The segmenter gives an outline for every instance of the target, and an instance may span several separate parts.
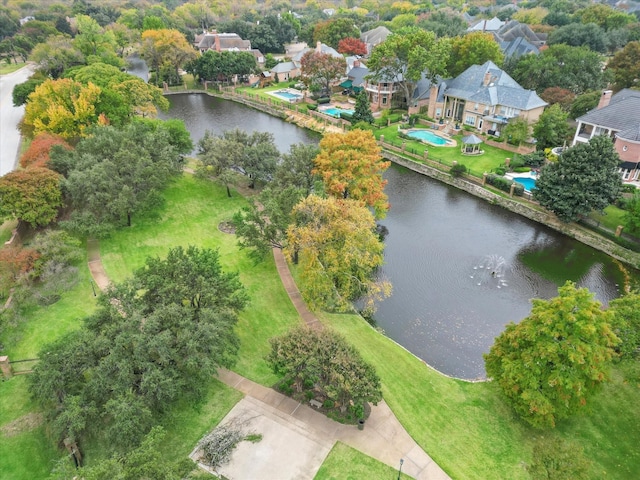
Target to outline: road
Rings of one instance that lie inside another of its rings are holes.
[[[26,81],[33,72],[33,67],[29,65],[17,71],[10,74],[0,76],[0,177],[15,169],[20,141],[20,134],[17,127],[24,113],[24,106],[14,108],[12,100],[12,92],[15,85]]]

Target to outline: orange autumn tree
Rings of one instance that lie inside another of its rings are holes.
[[[327,193],[335,197],[360,201],[374,210],[376,219],[384,218],[389,207],[387,196],[384,192],[384,187],[387,182],[382,177],[385,170],[390,166],[390,162],[383,160],[380,154],[380,150],[372,133],[365,130],[355,129],[346,133],[326,134],[320,143],[320,152],[315,161],[315,168],[313,173],[321,176]]]
[[[29,147],[20,157],[20,166],[25,169],[28,168],[47,167],[47,164],[50,158],[50,152],[53,146],[58,145],[67,150],[71,150],[71,146],[60,136],[44,132],[36,136],[31,143]]]
[[[46,168],[30,168],[25,170],[17,170],[0,177],[0,216],[16,218],[29,224],[33,227],[44,226],[54,221],[58,213],[58,208],[62,206],[62,195],[60,187],[61,176],[57,173]]]

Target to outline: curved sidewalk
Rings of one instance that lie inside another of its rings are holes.
[[[301,432],[314,442],[319,449],[315,458],[311,458],[304,466],[304,472],[299,471],[292,479],[313,478],[324,459],[336,441],[340,441],[394,468],[398,468],[400,459],[403,459],[402,471],[418,480],[446,480],[451,479],[409,435],[383,400],[376,406],[372,406],[370,415],[362,432],[356,426],[340,424],[311,408],[283,395],[271,388],[262,386],[231,371],[220,369],[219,380],[245,394],[242,405],[238,404],[223,421],[227,420],[234,410],[249,410],[255,418],[269,418],[271,422],[279,422],[287,432]],[[312,328],[322,329],[322,324],[307,308],[297,288],[282,252],[274,248],[273,253],[277,269],[283,285],[300,316]],[[101,261],[98,240],[89,240],[87,245],[88,251],[88,266],[95,283],[102,290],[107,288],[109,281]],[[247,457],[238,462],[237,467],[247,463]],[[278,465],[269,465],[272,470],[278,471]],[[273,479],[287,480],[277,476]],[[235,476],[240,479],[249,477]]]

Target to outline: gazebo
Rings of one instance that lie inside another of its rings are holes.
[[[483,143],[482,139],[471,133],[470,135],[463,137],[461,143],[462,143],[461,152],[468,155],[480,154],[485,153],[478,147]]]

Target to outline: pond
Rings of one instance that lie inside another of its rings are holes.
[[[618,296],[623,279],[621,265],[597,251],[550,229],[439,182],[406,169],[393,166],[385,175],[391,210],[381,223],[388,231],[385,241],[385,264],[379,273],[393,283],[393,295],[381,303],[375,315],[375,322],[393,339],[430,365],[445,374],[466,379],[484,378],[483,356],[509,321],[518,322],[530,313],[532,298],[550,298],[557,295],[557,287],[567,279],[589,288],[603,304]],[[318,135],[239,104],[198,94],[170,95],[171,109],[165,116],[183,119],[196,142],[208,128],[217,133],[236,127],[252,131],[267,131],[274,134],[279,150],[286,151],[291,143],[319,141]]]

